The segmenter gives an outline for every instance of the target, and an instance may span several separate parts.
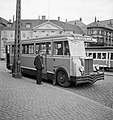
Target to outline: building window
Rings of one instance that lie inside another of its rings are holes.
[[[28,32],[29,39],[30,38],[34,37],[33,36],[32,32]]]
[[[22,38],[25,38],[26,36],[24,32],[22,34]]]
[[[10,35],[10,37],[13,37],[13,32],[11,32]]]
[[[3,38],[7,38],[7,31],[3,31]]]
[[[101,30],[99,30],[98,33],[100,36],[102,34]]]
[[[31,28],[31,23],[26,23],[26,28]]]
[[[51,31],[51,33],[54,33],[54,31]]]
[[[93,30],[93,34],[97,34],[97,31],[95,30]]]

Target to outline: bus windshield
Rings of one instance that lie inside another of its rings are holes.
[[[76,39],[76,41],[73,39],[69,39],[69,43],[70,53],[71,56],[76,56],[85,57],[86,55],[85,54],[85,50],[84,41],[77,41]]]

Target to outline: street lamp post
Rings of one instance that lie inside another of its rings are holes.
[[[12,68],[12,76],[16,78],[21,78],[22,77],[21,72],[21,65],[20,54],[21,56],[20,47],[21,33],[21,0],[17,0],[16,9],[16,15],[15,30],[15,34],[14,49],[14,58]]]

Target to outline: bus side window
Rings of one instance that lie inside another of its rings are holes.
[[[111,60],[113,60],[113,53],[111,53]]]
[[[54,42],[54,55],[63,55],[63,42],[62,41],[58,42],[60,41],[56,42]]]
[[[86,53],[86,57],[88,57],[88,53]]]
[[[34,44],[23,44],[22,47],[22,54],[34,54]]]
[[[68,41],[65,41],[64,44],[64,55],[70,55],[69,48]]]
[[[106,53],[102,53],[102,59],[106,59]]]
[[[14,45],[12,45],[12,53],[14,53]]]
[[[97,53],[97,59],[101,59],[101,53]]]
[[[47,42],[43,43],[36,43],[36,54],[38,50],[40,50],[42,55],[46,55],[44,54],[50,55],[51,53],[51,43],[49,42],[45,43]]]
[[[109,60],[109,53],[108,51],[108,55],[107,59]]]
[[[93,59],[96,59],[96,53],[93,53]]]
[[[46,51],[46,43],[36,43],[36,53],[37,55],[37,51],[40,50],[41,54],[44,55],[45,55]]]
[[[49,42],[47,42],[46,46],[47,50],[46,54],[47,52],[47,55],[51,55],[51,43]]]
[[[90,54],[87,56],[92,57],[92,53],[88,53]]]

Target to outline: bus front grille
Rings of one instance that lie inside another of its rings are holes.
[[[85,74],[89,74],[89,73],[93,72],[93,59],[89,58],[91,59],[85,59],[84,65],[85,69]]]

